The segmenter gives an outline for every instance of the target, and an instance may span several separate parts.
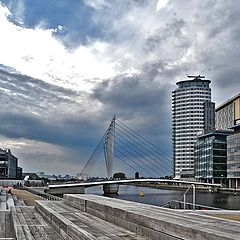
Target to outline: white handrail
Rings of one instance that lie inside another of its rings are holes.
[[[184,211],[186,208],[186,194],[191,188],[192,186],[193,190],[193,198],[192,199],[193,211],[195,211],[195,207],[196,197],[196,189],[195,184],[191,184],[188,189],[184,192],[183,199],[184,197]]]

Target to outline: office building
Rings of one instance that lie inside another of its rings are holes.
[[[229,131],[221,131],[216,130],[199,136],[197,138],[195,148],[195,177],[198,181],[202,182],[211,183],[220,183],[226,185],[227,183],[227,137],[232,133]]]
[[[174,174],[174,178],[189,179],[194,179],[194,150],[196,139],[197,133],[203,133],[206,126],[204,121],[205,115],[207,111],[204,107],[204,102],[211,102],[211,90],[209,86],[211,82],[210,80],[204,80],[202,76],[187,76],[194,79],[183,80],[183,81],[177,82],[177,89],[172,92],[172,125],[173,131],[172,135],[173,141]],[[209,123],[210,126],[213,123]]]
[[[10,149],[5,150],[1,149],[0,150],[0,179],[17,179],[18,175],[18,159],[14,156],[11,153]]]
[[[216,118],[216,129],[227,130],[231,127],[233,127],[236,123],[236,121],[240,119],[240,93],[229,99],[222,104],[216,108],[215,112]]]
[[[227,176],[229,184],[229,188],[240,188],[240,121],[238,120],[236,120],[235,124],[231,129],[235,132],[229,136],[227,138]]]
[[[214,130],[215,130],[215,103],[214,103],[210,101],[206,101],[203,103],[204,111],[204,133],[210,132]]]

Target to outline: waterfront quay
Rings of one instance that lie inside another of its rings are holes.
[[[129,185],[141,187],[145,187],[152,188],[160,189],[177,190],[182,191],[188,189],[189,187],[189,185],[181,184],[175,184],[157,183],[128,183],[124,185]],[[212,191],[223,193],[231,194],[231,193],[235,195],[240,195],[240,189],[232,188],[227,188],[223,187],[217,188],[212,188],[205,186],[196,186],[197,191],[200,192],[214,192]]]
[[[105,240],[114,239],[118,240],[122,239],[131,240],[141,239],[168,240],[188,239],[201,240],[208,239],[215,240],[221,240],[240,239],[240,224],[238,211],[187,211],[170,209],[106,197],[89,194],[66,194],[63,199],[57,198],[53,200],[35,200],[35,206],[27,206],[15,196],[8,193],[2,189],[1,194],[1,224],[0,239],[58,239],[75,240],[79,239],[94,240],[100,239]],[[230,221],[226,218],[235,219]],[[234,218],[229,217],[234,215]]]

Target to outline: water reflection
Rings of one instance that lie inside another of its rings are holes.
[[[183,191],[167,190],[142,187],[133,186],[127,185],[120,185],[119,195],[113,196],[112,197],[131,201],[149,204],[153,205],[160,206],[171,200],[183,200]],[[236,195],[226,194],[220,193],[196,192],[196,202],[197,204],[209,206],[226,209],[235,209],[240,210],[240,196]],[[86,188],[86,193],[90,193],[99,195],[103,195],[102,187],[98,186],[96,187]],[[187,199],[188,202],[192,202],[192,192],[189,192]],[[144,196],[140,196],[140,191],[144,191]]]

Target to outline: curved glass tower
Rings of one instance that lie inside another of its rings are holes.
[[[174,177],[177,178],[188,178],[186,179],[194,178],[194,148],[196,140],[197,133],[203,133],[205,126],[204,116],[207,110],[205,102],[211,102],[211,90],[209,86],[211,82],[210,80],[203,80],[204,76],[188,76],[194,79],[177,82],[177,89],[172,92],[172,125],[173,133],[172,131],[173,145],[174,171]]]

